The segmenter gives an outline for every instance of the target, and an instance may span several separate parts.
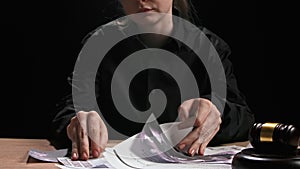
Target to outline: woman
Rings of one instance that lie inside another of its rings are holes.
[[[202,81],[198,83],[200,89],[201,97],[188,99],[180,103],[177,98],[181,96],[171,78],[163,72],[155,70],[146,70],[134,77],[135,83],[129,87],[131,103],[138,109],[146,111],[149,107],[148,95],[154,89],[159,88],[166,92],[168,103],[163,113],[158,119],[159,123],[174,121],[178,117],[183,121],[190,122],[189,118],[192,117],[193,129],[176,147],[180,150],[186,150],[192,156],[196,154],[204,155],[206,145],[245,140],[248,138],[248,131],[254,122],[254,117],[247,105],[243,96],[238,90],[235,77],[232,72],[231,63],[228,59],[230,52],[228,45],[221,39],[205,28],[200,26],[199,28],[205,33],[218,52],[224,68],[226,77],[226,87],[227,95],[225,99],[217,95],[213,96],[211,93],[209,78],[204,68],[194,63],[198,62],[193,53],[187,47],[173,39],[159,34],[146,34],[130,37],[121,44],[117,44],[103,61],[98,69],[95,88],[97,100],[103,116],[96,110],[91,107],[87,107],[73,104],[71,97],[66,100],[62,106],[53,122],[53,136],[50,140],[52,144],[58,148],[72,146],[71,158],[74,160],[78,159],[87,160],[91,154],[94,157],[98,157],[103,151],[107,143],[108,137],[107,122],[116,130],[128,136],[139,132],[143,125],[136,123],[126,123],[125,119],[118,115],[117,111],[114,107],[110,90],[113,73],[124,58],[118,59],[118,57],[125,57],[136,51],[149,48],[159,48],[171,51],[183,59]],[[155,14],[157,13],[170,15],[175,14],[183,18],[191,20],[190,5],[188,0],[120,0],[125,14],[128,15],[141,13],[141,17],[131,17],[132,21],[137,25],[138,29],[151,29],[151,31],[160,32],[164,35],[172,35],[175,28],[172,17],[164,17]],[[93,37],[105,32],[104,26],[93,32]],[[213,97],[225,104],[220,106],[211,101]],[[121,26],[112,24],[107,27],[116,27]],[[73,83],[77,75],[73,72]],[[79,89],[82,95],[83,89]],[[74,111],[74,105],[78,108]],[[102,71],[106,73],[98,73]]]

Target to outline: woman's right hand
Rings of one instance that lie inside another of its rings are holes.
[[[89,159],[90,151],[91,149],[91,154],[93,158],[99,157],[105,148],[107,144],[108,138],[108,134],[107,129],[103,121],[99,115],[96,111],[91,111],[87,112],[81,111],[71,119],[70,123],[67,127],[67,134],[69,138],[72,142],[72,150],[71,159],[74,160],[79,160],[77,159],[85,160]]]

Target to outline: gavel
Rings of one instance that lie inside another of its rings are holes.
[[[250,130],[249,140],[253,148],[247,148],[236,154],[233,159],[232,164],[232,169],[300,169],[300,152],[298,148],[300,139],[300,129],[293,125],[278,123],[255,123]]]
[[[258,152],[270,153],[281,154],[291,154],[297,153],[297,148],[299,144],[300,138],[300,130],[293,125],[284,124],[280,123],[255,123],[251,129],[250,132],[250,137],[249,139],[251,144],[257,151]]]

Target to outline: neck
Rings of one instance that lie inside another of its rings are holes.
[[[168,38],[168,34],[169,36],[172,32],[173,28],[173,22],[172,15],[164,15],[166,16],[162,16],[156,23],[152,23],[151,25],[139,25],[139,29],[141,29],[147,32],[151,32],[155,33],[155,35],[151,34],[145,34],[141,36],[141,38],[146,45],[150,47],[161,47],[165,43]],[[164,35],[166,36],[161,36],[160,34]]]
[[[171,15],[170,16],[168,15],[164,15],[166,16],[162,16],[156,23],[152,23],[151,25],[139,25],[139,28],[147,31],[154,32],[155,32],[166,35],[170,35],[173,29],[173,21]]]

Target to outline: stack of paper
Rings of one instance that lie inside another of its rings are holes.
[[[197,155],[192,157],[176,150],[174,146],[193,128],[179,129],[178,124],[180,123],[169,123],[158,125],[155,121],[146,124],[142,132],[124,141],[112,148],[107,148],[104,154],[106,160],[116,168],[159,168],[168,167],[177,168],[197,168],[206,166],[210,168],[231,168],[231,162],[234,155],[242,150],[245,147],[233,146],[207,147],[204,156]]]
[[[191,169],[200,167],[206,169],[231,169],[232,157],[246,147],[234,146],[207,147],[204,156],[196,155],[192,157],[174,148],[193,128],[188,128],[180,129],[178,122],[159,124],[154,120],[147,123],[144,128],[143,131],[125,140],[112,148],[106,148],[104,154],[103,152],[104,157],[94,159],[90,159],[86,161],[73,161],[68,157],[64,157],[66,153],[67,149],[48,152],[43,152],[36,150],[31,150],[29,153],[30,156],[44,161],[53,162],[60,162],[56,166],[62,169],[77,169],[96,168],[101,169],[105,168],[112,169],[130,169],[134,168],[141,169],[165,169],[166,167],[176,169]]]

